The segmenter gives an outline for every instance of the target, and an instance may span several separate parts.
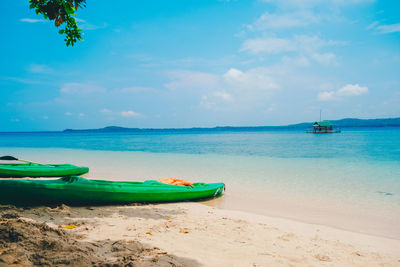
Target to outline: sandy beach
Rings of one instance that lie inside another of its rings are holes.
[[[47,264],[60,266],[67,265],[84,266],[89,265],[102,266],[108,264],[119,266],[400,266],[400,240],[391,239],[338,230],[333,228],[237,211],[219,209],[207,206],[200,203],[186,202],[166,204],[86,207],[71,207],[63,205],[56,207],[18,208],[11,206],[0,206],[0,266],[23,266]],[[66,225],[76,225],[74,229],[59,228]]]
[[[15,155],[23,155],[25,159],[46,163],[70,163],[80,166],[89,166],[90,172],[82,176],[86,178],[117,181],[136,181],[155,180],[167,177],[181,178],[189,181],[211,183],[222,182],[226,184],[225,196],[204,203],[210,206],[230,210],[236,210],[319,225],[323,225],[352,232],[379,236],[400,240],[400,228],[397,224],[400,220],[400,189],[397,178],[400,173],[399,165],[377,164],[368,164],[346,163],[341,161],[308,159],[289,159],[208,154],[198,155],[171,153],[150,153],[131,151],[104,151],[56,148],[0,148],[4,154]],[[319,170],[330,170],[330,174],[323,178],[313,176],[316,166],[320,166]],[[393,192],[389,196],[378,193],[378,191]],[[382,178],[389,177],[388,183]]]
[[[11,266],[140,266],[230,267],[321,266],[400,266],[400,1],[350,0],[250,0],[172,1],[0,0],[2,28],[0,82],[0,267]]]
[[[389,216],[385,217],[375,213],[376,209],[366,209],[368,213],[357,210],[357,206],[337,205],[336,209],[326,205],[320,199],[303,201],[299,198],[283,195],[276,199],[265,191],[263,196],[239,190],[237,179],[231,179],[224,173],[229,167],[219,169],[210,174],[205,174],[200,171],[209,168],[211,162],[198,155],[189,160],[187,155],[178,158],[172,155],[104,151],[100,153],[82,150],[40,149],[42,162],[62,162],[66,158],[78,165],[89,166],[92,171],[84,177],[117,180],[128,180],[165,177],[187,177],[195,182],[200,177],[207,182],[216,182],[215,177],[224,177],[227,189],[222,197],[206,201],[160,204],[69,207],[64,205],[48,207],[24,207],[0,206],[0,266],[56,265],[61,266],[102,266],[106,265],[127,266],[400,266],[400,241],[398,235],[396,206],[388,211]],[[33,158],[38,149],[14,149],[6,149],[8,154],[23,154]],[[66,225],[75,225],[73,229],[59,228]],[[188,170],[182,168],[175,162],[181,162]],[[190,160],[201,165],[196,167]]]

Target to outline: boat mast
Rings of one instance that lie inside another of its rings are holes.
[[[321,113],[322,109],[320,109],[320,120],[319,120],[321,123]]]

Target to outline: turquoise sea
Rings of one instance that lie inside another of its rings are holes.
[[[400,127],[382,127],[380,128],[344,128],[339,134],[306,134],[304,129],[239,130],[230,130],[218,131],[214,130],[121,132],[104,133],[94,132],[70,132],[0,133],[0,154],[13,156],[34,161],[51,162],[67,162],[89,166],[91,170],[87,177],[118,180],[141,180],[174,177],[195,181],[222,181],[226,183],[227,189],[225,197],[204,203],[222,208],[235,209],[288,218],[350,230],[400,239]]]

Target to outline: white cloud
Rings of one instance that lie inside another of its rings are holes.
[[[310,53],[314,53],[320,49],[321,47],[337,45],[343,43],[331,40],[326,41],[321,39],[317,36],[301,35],[296,35],[291,38],[281,38],[271,37],[251,39],[245,40],[240,50],[241,51],[246,51],[252,54],[276,54],[284,52],[295,52]]]
[[[368,92],[368,87],[364,87],[359,85],[359,84],[348,84],[338,90],[337,93],[338,96],[356,96],[364,94]]]
[[[264,2],[278,5],[278,6],[286,8],[290,8],[307,9],[316,7],[321,6],[325,6],[329,5],[334,6],[346,5],[355,4],[365,4],[372,3],[376,0],[284,0],[286,1],[278,0],[262,0],[262,2]]]
[[[32,23],[47,22],[47,21],[42,19],[38,19],[24,18],[23,18],[19,20],[22,22]]]
[[[233,79],[234,80],[241,79],[242,76],[243,78],[244,73],[241,71],[237,69],[233,68],[232,68],[228,70],[224,76],[226,80],[228,80],[229,83],[229,80]]]
[[[213,95],[218,98],[224,101],[229,102],[233,101],[233,99],[232,95],[226,92],[222,92],[218,91],[216,93],[215,91]]]
[[[318,93],[318,99],[321,101],[327,101],[334,100],[335,98],[335,92],[333,91],[325,91],[327,92],[322,92]]]
[[[113,112],[109,109],[105,108],[104,108],[99,111],[100,113],[109,114]]]
[[[373,29],[377,31],[378,33],[385,34],[400,32],[400,23],[383,25],[378,26],[379,24],[379,22],[377,21],[372,22],[374,23],[369,24],[366,28],[367,30],[371,30]]]
[[[252,25],[247,25],[247,29],[252,31],[253,30],[264,30],[277,29],[290,28],[304,26],[314,23],[318,22],[320,20],[315,15],[310,12],[302,11],[304,12],[299,12],[282,14],[270,13],[266,12],[259,17]]]
[[[54,71],[49,67],[47,65],[39,64],[30,64],[28,68],[28,71],[34,73],[50,73]]]
[[[374,28],[380,23],[377,21],[375,21],[373,22],[366,27],[367,30],[369,30]]]
[[[97,25],[91,24],[85,20],[83,19],[75,18],[75,19],[78,23],[79,28],[83,29],[84,30],[94,30],[104,28],[108,26],[107,23],[103,23],[102,25]]]
[[[276,6],[276,8],[268,8],[268,10],[276,9],[276,13],[265,12],[251,24],[247,24],[243,25],[243,30],[234,36],[240,37],[244,36],[247,31],[270,31],[307,26],[311,24],[319,23],[325,20],[332,20],[342,19],[337,17],[337,14],[332,13],[332,9],[348,4],[355,4],[372,2],[375,0],[283,0],[260,0],[262,1]]]
[[[373,3],[377,0],[330,0],[332,3],[341,5],[352,4],[368,4]],[[322,2],[326,2],[327,1],[319,0]]]
[[[347,84],[341,88],[336,91],[330,91],[320,92],[318,95],[318,99],[321,101],[327,101],[336,100],[340,98],[340,97],[353,96],[357,96],[362,95],[368,93],[368,87],[362,86],[358,84]]]
[[[63,85],[60,91],[61,93],[70,94],[89,94],[105,92],[106,91],[105,88],[89,83],[67,83]]]
[[[25,84],[43,84],[43,82],[38,80],[39,79],[28,79],[16,77],[0,77],[3,79],[12,81]]]
[[[120,89],[119,92],[126,93],[136,93],[150,91],[154,90],[153,88],[147,87],[138,86],[134,86],[132,87],[128,87]]]
[[[109,25],[106,23],[101,24],[103,25],[98,25],[90,24],[85,22],[85,23],[80,24],[78,25],[81,29],[86,30],[95,30],[105,28]]]
[[[336,55],[333,53],[315,53],[310,56],[317,62],[324,65],[332,65],[336,64]]]
[[[200,106],[204,108],[205,109],[215,109],[217,107],[216,103],[211,100],[208,96],[202,96],[200,103]]]
[[[305,56],[293,57],[283,56],[282,59],[282,63],[284,64],[294,66],[292,65],[298,66],[305,67],[310,65],[310,63],[309,59]]]
[[[278,83],[274,80],[273,75],[279,75],[276,71],[265,68],[254,68],[243,71],[236,68],[231,68],[220,77],[219,76],[220,82],[218,87],[201,96],[200,103],[200,107],[210,110],[218,111],[249,110],[256,106],[265,105],[264,101],[270,97],[271,92],[279,88]]]
[[[276,111],[276,104],[271,104],[271,106],[270,104],[266,110],[267,113],[271,113],[275,111]]]
[[[215,75],[209,73],[197,72],[182,70],[177,71],[172,71],[167,74],[172,81],[163,85],[169,89],[182,89],[201,88],[216,87],[218,83],[218,77]]]
[[[381,33],[384,34],[391,33],[400,32],[400,23],[396,23],[398,24],[394,24],[382,25],[375,28]]]
[[[246,73],[234,68],[230,68],[223,76],[225,81],[230,87],[234,88],[238,88],[248,90],[256,90],[267,91],[279,88],[278,84],[277,84],[269,74],[267,69],[260,68],[252,69],[248,70]]]
[[[216,110],[222,110],[227,108],[231,108],[233,107],[229,104],[232,104],[234,100],[232,95],[226,92],[222,91],[217,91],[208,96],[206,95],[201,96],[200,106],[205,109],[218,111]]]
[[[143,117],[143,115],[134,111],[130,110],[126,111],[122,111],[120,114],[122,115],[120,116],[127,117],[132,117],[136,118]]]
[[[240,50],[241,51],[245,51],[249,52],[253,54],[258,54],[262,53],[273,54],[282,53],[280,52],[296,51],[297,49],[296,45],[288,39],[272,37],[268,37],[270,38],[265,38],[249,39],[244,42]]]

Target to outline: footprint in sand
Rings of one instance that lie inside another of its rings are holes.
[[[277,237],[280,239],[284,241],[291,241],[291,240],[296,238],[296,235],[292,233],[288,233],[286,234],[285,234],[281,236]]]
[[[317,254],[313,256],[320,261],[324,261],[329,262],[331,261],[330,257],[326,255]]]

